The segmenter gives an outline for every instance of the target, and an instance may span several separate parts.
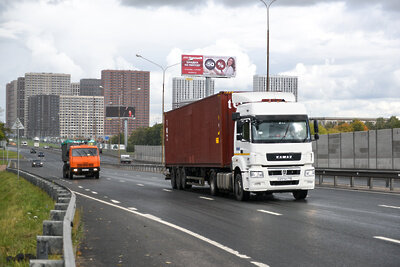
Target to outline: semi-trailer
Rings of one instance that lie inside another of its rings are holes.
[[[303,104],[296,102],[293,94],[278,92],[222,92],[165,113],[164,119],[165,127],[164,131],[165,139],[165,166],[167,170],[166,179],[170,179],[172,188],[180,190],[190,188],[194,185],[203,186],[208,183],[211,195],[215,195],[222,191],[233,193],[237,200],[243,201],[248,199],[251,193],[264,194],[291,192],[295,199],[306,199],[309,190],[314,189],[315,183],[314,155],[312,151],[312,140],[307,112]],[[314,121],[315,139],[318,139],[318,123]]]

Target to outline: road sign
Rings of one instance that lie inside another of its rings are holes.
[[[20,129],[24,129],[24,127],[22,123],[20,122],[19,118],[17,118],[13,125],[11,129],[15,130]]]
[[[109,140],[109,136],[105,136],[104,138],[107,142]]]

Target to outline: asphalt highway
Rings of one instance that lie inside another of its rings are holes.
[[[212,197],[206,188],[195,188],[185,191],[172,190],[169,182],[160,174],[139,172],[102,168],[99,180],[83,177],[72,180],[62,179],[62,165],[59,152],[50,150],[42,150],[45,154],[45,166],[41,168],[32,168],[29,161],[21,161],[21,168],[45,177],[56,180],[68,187],[76,193],[78,201],[78,208],[82,209],[85,235],[77,262],[79,266],[400,266],[400,194],[333,189],[323,187],[310,191],[306,201],[295,201],[291,194],[275,194],[271,197],[253,197],[247,202],[238,202],[229,195]],[[28,149],[21,149],[21,153],[28,158],[35,158],[36,154],[30,154]]]

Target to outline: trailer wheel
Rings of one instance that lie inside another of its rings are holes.
[[[212,196],[216,196],[218,194],[217,181],[217,175],[215,171],[211,169],[209,177],[210,193]]]
[[[183,191],[185,189],[190,189],[191,187],[192,186],[187,184],[186,172],[185,168],[183,168],[180,170],[181,174],[181,183]]]
[[[243,189],[243,185],[242,176],[240,172],[238,172],[235,176],[235,183],[234,192],[235,196],[238,201],[245,201],[249,199],[250,195],[251,194],[247,191],[244,191]]]
[[[295,199],[298,200],[302,200],[306,198],[308,193],[308,190],[300,190],[298,191],[294,191],[292,192]]]
[[[179,168],[177,168],[176,175],[176,185],[178,190],[182,190],[182,183],[181,174],[182,176],[181,172],[181,169]]]
[[[177,173],[177,169],[174,167],[172,167],[171,170],[171,175],[170,173],[171,181],[171,185],[172,189],[177,189],[176,178]]]

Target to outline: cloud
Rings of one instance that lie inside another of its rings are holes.
[[[239,7],[259,5],[264,5],[258,0],[251,0],[247,1],[239,0],[213,0],[215,1],[209,0],[120,0],[123,5],[139,7],[158,7],[162,6],[177,7],[192,9],[199,6],[204,6],[211,2],[215,4],[223,5],[226,7]],[[345,3],[349,8],[356,9],[363,8],[367,6],[375,5],[379,5],[386,10],[400,12],[400,2],[397,0],[387,0],[379,2],[374,2],[362,0],[307,0],[285,1],[278,0],[272,4],[275,6],[290,6],[295,7],[308,6],[312,6],[323,3],[338,3],[336,2]],[[271,1],[265,0],[266,4]]]

